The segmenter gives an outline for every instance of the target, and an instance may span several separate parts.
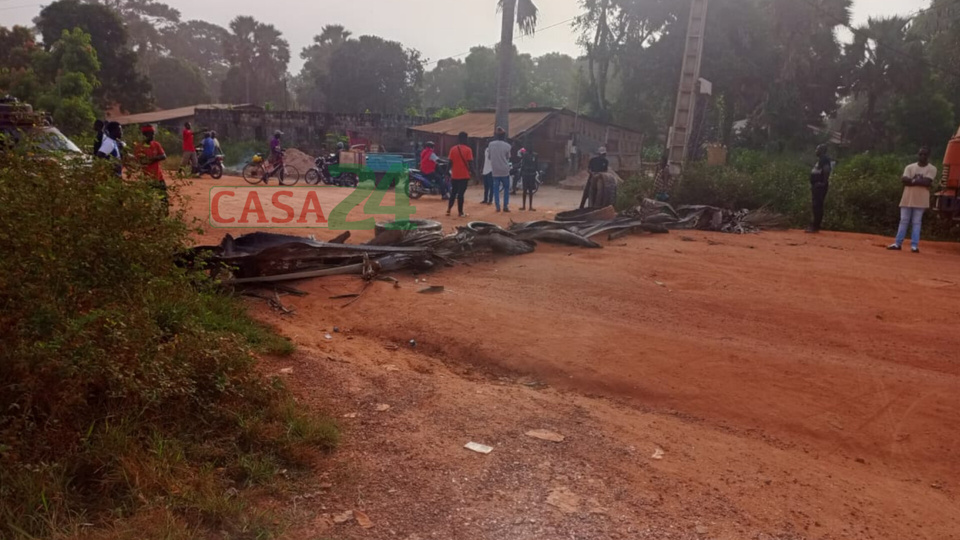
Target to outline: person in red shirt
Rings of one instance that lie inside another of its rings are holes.
[[[471,171],[473,167],[474,158],[472,150],[468,145],[468,135],[465,131],[458,134],[459,144],[450,149],[449,159],[451,163],[452,190],[446,215],[450,216],[455,201],[458,203],[459,217],[466,217],[464,210],[464,200],[469,181],[471,178]]]
[[[156,187],[162,191],[162,195],[165,205],[168,200],[161,162],[167,159],[165,152],[160,143],[155,140],[155,128],[149,124],[141,125],[140,129],[145,141],[137,146],[135,150],[135,155],[141,164],[145,175],[156,182]]]
[[[181,165],[181,169],[189,163],[191,166],[191,174],[195,174],[198,169],[198,158],[195,143],[194,136],[190,122],[185,122],[182,134],[183,143],[182,148],[183,155]]]
[[[437,172],[439,159],[435,151],[435,143],[431,141],[427,141],[420,157],[420,172],[424,174],[432,183],[439,185],[443,201],[448,199],[448,188],[444,178]]]

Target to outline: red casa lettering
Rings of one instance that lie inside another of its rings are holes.
[[[226,196],[233,197],[236,193],[232,191],[220,191],[213,195],[211,203],[211,216],[214,221],[219,224],[227,224],[235,222],[235,218],[231,217],[227,219],[222,216],[220,212],[220,199]]]
[[[272,203],[274,207],[285,212],[286,214],[286,218],[279,218],[275,217],[270,219],[272,222],[278,224],[284,224],[292,222],[295,214],[293,207],[290,206],[280,201],[280,196],[288,197],[292,197],[293,193],[290,191],[277,191],[272,197]]]
[[[307,223],[307,214],[312,213],[316,215],[316,219],[315,223],[327,223],[327,220],[324,215],[322,210],[318,196],[316,191],[310,191],[305,199],[298,223]]]
[[[268,223],[267,219],[258,195],[257,191],[251,191],[249,193],[240,218],[239,223],[245,224],[249,223],[248,216],[251,213],[256,213],[257,217],[257,223],[262,224]]]

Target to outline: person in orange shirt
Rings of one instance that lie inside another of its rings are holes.
[[[450,216],[455,201],[458,203],[459,217],[466,217],[464,210],[464,201],[465,195],[471,175],[474,159],[473,153],[471,149],[468,145],[468,135],[465,131],[458,134],[459,144],[451,148],[449,155],[451,167],[452,190],[446,215]]]
[[[162,195],[165,205],[168,201],[168,199],[163,171],[160,163],[168,158],[161,144],[155,140],[155,127],[149,124],[143,124],[140,129],[145,141],[137,146],[135,152],[137,158],[141,164],[145,175],[156,182],[156,187],[162,191]]]

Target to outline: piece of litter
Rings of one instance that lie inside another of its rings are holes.
[[[546,504],[553,506],[564,513],[571,514],[578,512],[580,503],[580,498],[566,487],[560,487],[551,491],[546,500]]]
[[[657,286],[664,287],[666,286],[663,282],[657,281],[655,281],[655,283]]]
[[[444,292],[445,289],[444,286],[432,286],[419,290],[418,293],[423,294],[438,294]]]
[[[536,430],[532,430],[525,433],[526,436],[546,441],[559,443],[565,440],[564,436],[554,432],[541,429]]]
[[[399,348],[397,345],[393,344],[389,344],[384,346],[384,348],[388,350],[395,351],[399,349]]]
[[[279,373],[284,374],[292,374],[294,371],[295,370],[291,367],[287,367],[289,368],[282,368],[279,372]]]
[[[390,409],[391,407],[390,405],[386,404],[381,404],[377,405],[376,410],[378,412],[384,412]]]
[[[328,340],[332,340],[332,335],[328,333],[327,332],[324,336],[324,338]]]
[[[364,513],[355,509],[353,512],[353,517],[362,528],[367,529],[374,527],[372,520]]]
[[[354,520],[354,511],[349,510],[342,513],[333,515],[333,520],[335,524],[342,524]]]
[[[414,348],[418,345],[417,344],[416,340],[412,339],[409,341],[409,345]]]
[[[354,412],[352,413],[347,413],[342,416],[345,418],[356,418],[358,417],[358,413]]]
[[[384,367],[386,371],[395,372],[400,371],[400,369],[397,365],[389,364],[384,366]]]
[[[665,453],[662,449],[658,448],[657,448],[651,458],[657,460],[662,460],[665,454]]]
[[[473,442],[468,442],[465,446],[466,449],[479,453],[484,454],[488,454],[494,451],[492,447],[477,443]]]
[[[340,328],[336,326],[333,328],[333,332],[335,333],[339,333],[340,332]]]

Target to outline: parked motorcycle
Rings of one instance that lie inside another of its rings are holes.
[[[324,185],[329,185],[341,187],[357,187],[359,183],[359,178],[357,174],[349,172],[341,172],[335,175],[330,172],[330,166],[339,165],[335,155],[332,154],[326,157],[322,156],[315,158],[315,167],[308,170],[305,176],[305,182],[310,185],[317,185],[322,181]]]
[[[447,199],[451,184],[450,165],[448,161],[442,160],[437,161],[437,168],[435,176],[439,178],[439,182],[418,170],[413,169],[409,170],[409,179],[406,187],[408,196],[412,199],[418,199],[424,195],[442,195],[443,199]]]

